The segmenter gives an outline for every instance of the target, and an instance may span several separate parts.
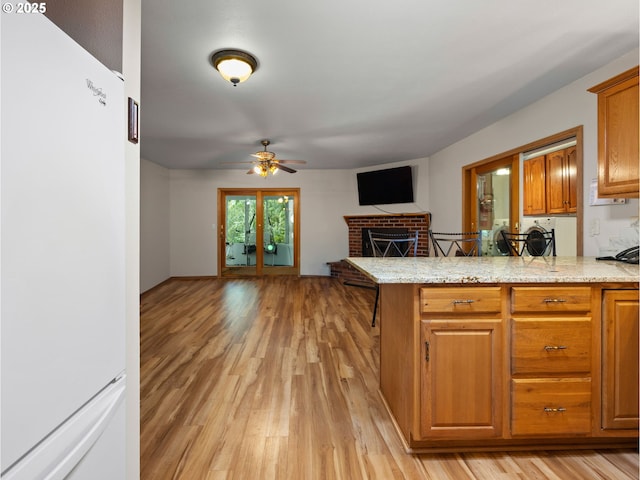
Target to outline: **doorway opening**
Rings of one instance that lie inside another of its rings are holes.
[[[583,126],[578,126],[463,167],[463,231],[482,231],[482,255],[496,256],[505,254],[500,248],[500,229],[515,232],[524,232],[529,223],[539,221],[536,215],[555,225],[556,235],[565,233],[569,235],[567,247],[559,250],[558,255],[583,255]],[[557,231],[560,226],[566,224],[572,228],[562,227],[562,232]],[[521,189],[525,193],[523,202],[520,195]]]
[[[508,249],[499,235],[502,230],[513,231],[518,229],[519,208],[519,159],[518,155],[512,154],[471,165],[464,172],[465,185],[464,190],[469,193],[466,201],[463,216],[465,223],[465,231],[479,231],[481,235],[481,256],[493,256],[508,255]]]
[[[223,277],[273,275],[299,275],[299,189],[218,189],[218,223],[219,227],[218,246],[218,276]]]

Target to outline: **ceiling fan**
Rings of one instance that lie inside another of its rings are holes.
[[[269,173],[276,174],[278,170],[282,170],[288,173],[297,173],[295,169],[288,167],[282,164],[304,164],[307,162],[300,160],[283,160],[277,159],[275,153],[267,150],[267,148],[271,142],[267,139],[260,141],[264,148],[263,152],[262,150],[251,155],[258,159],[250,162],[239,162],[242,163],[251,163],[255,165],[246,174],[257,174],[261,176],[266,177]]]

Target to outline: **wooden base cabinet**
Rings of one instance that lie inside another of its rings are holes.
[[[592,429],[592,374],[594,367],[592,307],[592,288],[587,286],[561,287],[516,286],[511,288],[510,304],[511,316],[511,431],[513,436],[560,436],[588,435]]]
[[[638,391],[639,379],[639,348],[638,344],[639,330],[639,303],[637,290],[605,290],[603,296],[603,354],[602,361],[603,367],[602,426],[604,430],[630,429],[637,433],[639,426],[639,395]]]
[[[420,288],[420,304],[422,315],[421,329],[422,357],[420,407],[420,438],[455,438],[459,439],[497,437],[502,435],[502,406],[500,401],[503,390],[502,381],[502,322],[499,316],[501,309],[501,287],[449,288],[426,288]]]
[[[381,284],[380,385],[382,395],[409,452],[616,447],[638,445],[638,284],[614,284],[561,284],[447,285]]]
[[[501,356],[501,321],[495,320],[486,321],[471,318],[460,321],[450,320],[430,320],[422,322],[423,356],[423,372],[421,376],[421,437],[474,438],[496,437],[502,435],[501,406],[499,401],[502,393]]]

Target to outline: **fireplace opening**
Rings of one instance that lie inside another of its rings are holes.
[[[373,257],[373,250],[370,239],[369,233],[370,231],[375,234],[377,233],[388,234],[401,234],[406,235],[410,232],[408,228],[362,228],[362,257]],[[389,252],[390,256],[401,256],[399,252],[392,249]]]

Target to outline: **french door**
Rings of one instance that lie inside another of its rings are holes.
[[[219,227],[218,244],[218,275],[222,277],[252,275],[286,274],[291,275],[299,275],[299,189],[218,189],[218,223]]]

